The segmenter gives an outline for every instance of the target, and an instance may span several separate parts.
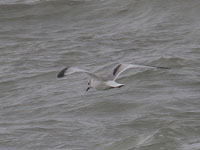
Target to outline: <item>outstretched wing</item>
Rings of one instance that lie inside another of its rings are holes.
[[[89,72],[85,70],[80,69],[76,67],[67,67],[65,68],[58,73],[57,78],[61,78],[67,75],[72,74],[77,72],[84,73],[88,74],[90,77],[98,80],[102,80],[102,79],[94,74]]]
[[[133,68],[139,68],[154,69],[170,69],[166,67],[151,66],[140,65],[134,64],[119,64],[113,71],[114,78],[114,82],[119,76],[119,75],[128,69]]]

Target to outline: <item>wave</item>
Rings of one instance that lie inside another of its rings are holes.
[[[73,5],[83,3],[88,1],[86,0],[26,0],[22,1],[16,0],[12,1],[14,0],[9,0],[5,1],[1,1],[0,3],[0,7],[2,6],[6,7],[7,6],[14,7],[25,6],[44,5],[53,4],[57,5],[64,4]]]
[[[85,3],[85,1],[81,1],[67,0],[69,1],[61,0],[42,0],[44,1],[38,0],[32,0],[30,1],[24,1],[22,2],[14,1],[9,2],[9,1],[4,3],[0,2],[0,14],[4,14],[5,15],[0,15],[0,19],[3,18],[12,18],[16,16],[16,18],[24,17],[25,16],[29,16],[31,17],[35,15],[41,16],[39,15],[45,15],[60,12],[58,11],[62,10],[62,7],[71,6],[77,5]],[[10,17],[5,17],[8,16]]]

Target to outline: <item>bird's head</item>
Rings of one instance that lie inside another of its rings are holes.
[[[91,80],[89,80],[88,83],[88,89],[87,87],[86,92],[91,88],[92,88],[91,85]]]

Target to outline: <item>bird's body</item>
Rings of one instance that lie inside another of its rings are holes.
[[[113,79],[104,79],[92,73],[85,70],[80,69],[76,67],[67,67],[60,71],[57,76],[59,78],[61,78],[67,75],[77,72],[82,72],[88,74],[91,78],[88,84],[88,87],[86,91],[87,91],[91,88],[94,88],[98,90],[107,90],[113,88],[119,88],[125,85],[123,84],[117,83],[116,80],[122,72],[123,72],[128,69],[133,68],[138,68],[155,69],[170,69],[165,67],[149,66],[140,65],[126,64],[120,64],[115,67],[112,74],[113,75]]]
[[[121,84],[111,80],[105,81],[101,80],[91,79],[90,82],[89,86],[92,88],[94,88],[98,90],[107,90],[113,88],[117,88],[118,87],[119,88],[125,85],[123,84]]]
[[[93,88],[100,90],[106,90],[110,88],[106,83],[106,81],[102,81],[93,79],[92,78],[89,85],[92,89]]]

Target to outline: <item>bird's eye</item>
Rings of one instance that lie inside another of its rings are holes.
[[[90,83],[88,81],[88,85],[90,85]]]

